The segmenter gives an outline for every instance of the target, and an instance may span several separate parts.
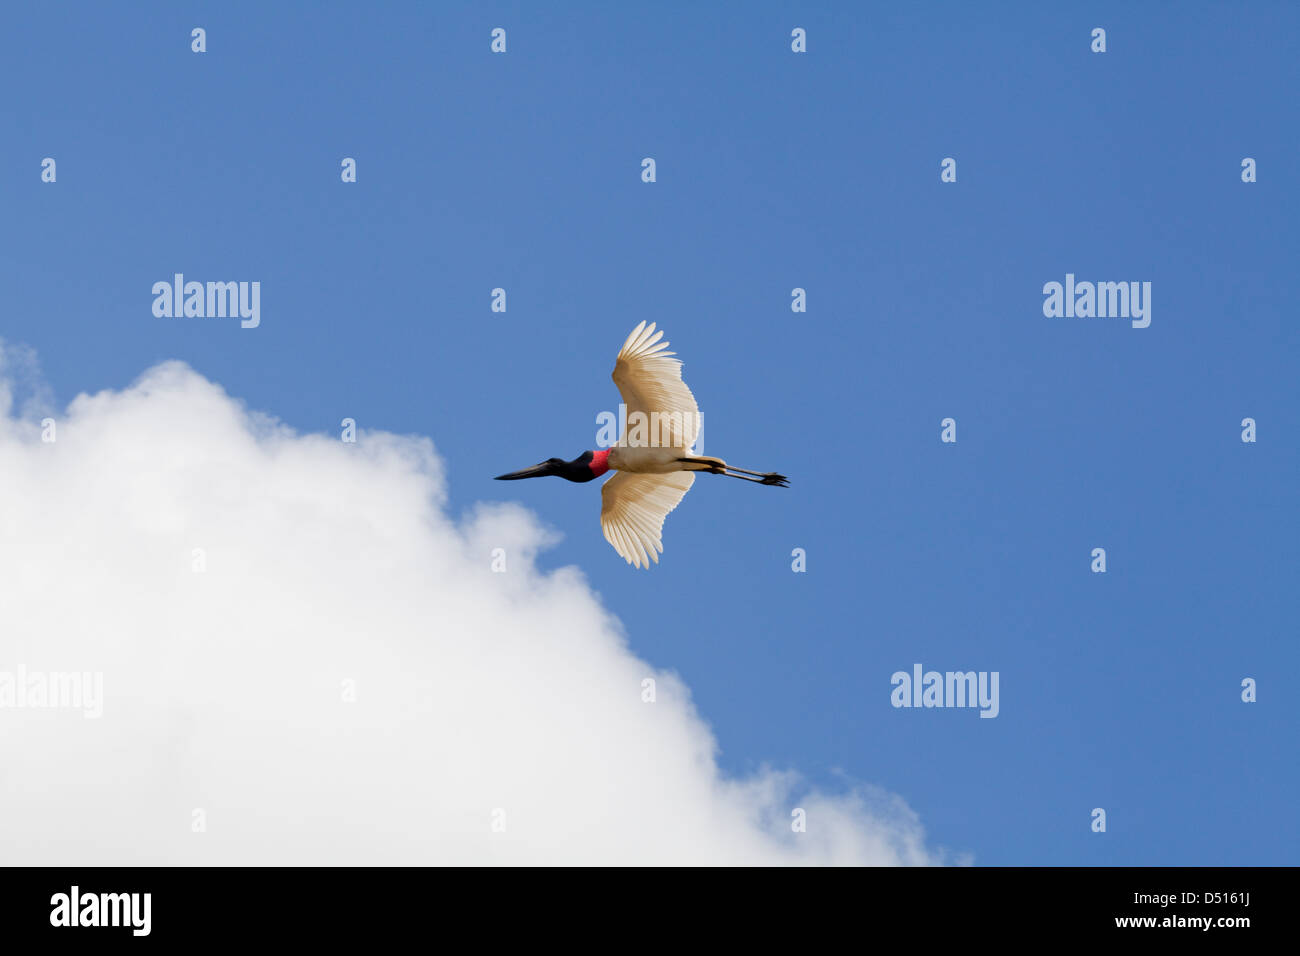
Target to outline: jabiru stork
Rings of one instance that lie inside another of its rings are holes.
[[[602,486],[601,526],[606,539],[630,565],[647,568],[662,552],[662,526],[667,515],[679,504],[694,482],[694,472],[724,475],[763,485],[786,487],[789,479],[775,472],[761,473],[729,466],[723,459],[692,453],[698,435],[700,415],[695,398],[681,377],[681,366],[654,323],[638,323],[620,349],[612,375],[627,409],[627,422],[652,422],[659,427],[650,444],[637,437],[637,430],[626,426],[615,447],[585,452],[569,462],[556,457],[518,471],[496,476],[496,480],[514,480],[555,475],[573,482],[589,482],[611,470],[618,472]]]

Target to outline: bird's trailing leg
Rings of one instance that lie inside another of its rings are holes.
[[[747,475],[753,475],[761,478],[774,480],[763,482],[770,484],[780,484],[788,481],[786,477],[775,473],[760,473],[734,467],[727,464],[726,468],[730,472],[738,472]]]
[[[720,474],[766,485],[782,487],[788,487],[788,478],[777,473],[761,473],[735,467],[728,465],[720,459],[712,458],[680,458],[681,462],[706,466],[699,470],[705,470],[713,474]],[[750,475],[756,477],[744,477]]]

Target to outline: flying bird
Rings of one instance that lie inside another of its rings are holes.
[[[632,331],[619,352],[612,375],[627,408],[627,422],[616,446],[603,450],[585,451],[571,462],[554,457],[528,468],[498,476],[499,481],[556,475],[574,482],[589,482],[611,470],[618,472],[602,486],[601,526],[606,539],[630,565],[647,568],[662,552],[662,526],[667,515],[679,504],[694,482],[694,472],[724,475],[763,485],[786,487],[789,479],[773,472],[761,473],[729,466],[723,459],[693,454],[701,416],[695,398],[681,378],[681,365],[654,324],[642,322]]]

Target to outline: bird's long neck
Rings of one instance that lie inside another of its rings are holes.
[[[548,474],[557,475],[570,481],[581,483],[591,481],[607,472],[609,468],[608,459],[610,450],[595,451],[586,451],[571,461],[565,461],[554,464]]]

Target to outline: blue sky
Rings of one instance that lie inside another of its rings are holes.
[[[1297,864],[1297,457],[1296,176],[1300,9],[1289,3],[1247,5],[694,4],[38,5],[7,11],[0,58],[6,88],[0,337],[35,348],[56,399],[127,384],[155,362],[178,357],[243,400],[301,430],[337,432],[339,422],[431,437],[447,463],[453,513],[488,500],[520,500],[565,536],[542,563],[579,566],[625,625],[633,651],[682,675],[718,738],[724,768],[794,767],[824,786],[867,780],[902,795],[938,843],[988,864]],[[665,328],[706,417],[704,452],[792,477],[788,492],[702,477],[666,525],[663,561],[648,573],[631,570],[600,536],[598,488],[549,480],[502,486],[492,475],[593,447],[596,413],[618,407],[609,372],[621,341],[643,319]],[[260,280],[262,324],[154,318],[150,287],[172,277]],[[1000,713],[890,707],[891,673],[925,668],[1000,672]],[[1152,282],[1152,322],[1044,317],[1042,286],[1065,278]],[[508,53],[489,53],[491,28],[507,29]],[[808,30],[808,54],[790,52],[791,28]],[[341,158],[357,159],[358,182],[340,183]],[[1258,183],[1240,181],[1242,157],[1257,159]],[[192,27],[207,29],[207,53],[190,52]],[[942,158],[957,159],[957,183],[940,183]],[[40,182],[41,158],[56,158],[57,183]],[[492,288],[507,289],[508,312],[489,311]],[[1107,52],[1089,52],[1092,28],[1107,29]],[[1244,677],[1258,680],[1258,703],[1239,700]],[[1090,832],[1092,808],[1107,809],[1107,833]],[[807,313],[790,311],[792,288],[807,289]],[[1089,571],[1094,547],[1107,549],[1107,573]],[[791,572],[791,549],[807,549],[807,573]],[[939,441],[943,418],[957,420],[957,443]],[[1240,441],[1242,418],[1257,420],[1258,442]],[[657,183],[640,181],[645,156],[657,160]]]

